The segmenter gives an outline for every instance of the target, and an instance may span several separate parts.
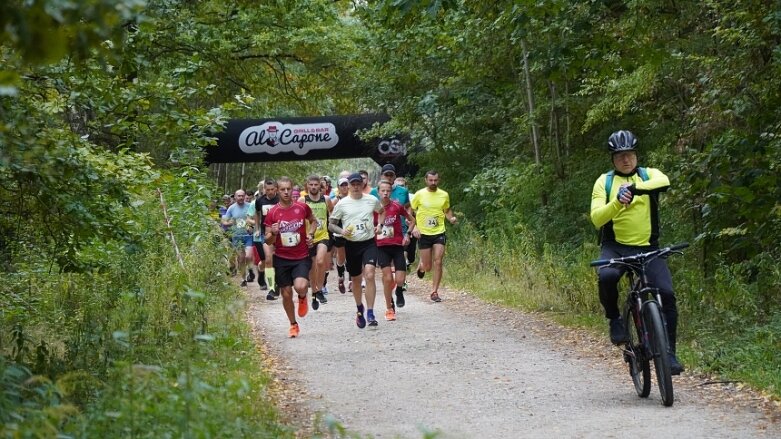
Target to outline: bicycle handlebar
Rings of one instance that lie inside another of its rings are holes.
[[[616,263],[624,263],[626,264],[635,262],[646,259],[653,256],[660,255],[683,249],[689,246],[689,243],[686,242],[659,249],[653,251],[619,258],[603,259],[591,261],[590,266],[595,267],[608,265]]]

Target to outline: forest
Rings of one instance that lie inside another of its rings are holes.
[[[414,147],[408,159],[420,169],[438,169],[461,223],[453,232],[446,279],[502,305],[546,313],[564,323],[604,332],[594,273],[587,263],[600,253],[588,210],[593,182],[611,167],[606,141],[611,132],[627,128],[637,134],[640,165],[660,169],[671,178],[671,190],[662,196],[662,243],[691,242],[684,256],[671,261],[681,315],[679,356],[696,371],[742,382],[775,398],[781,397],[781,154],[781,5],[767,0],[703,0],[472,1],[460,0],[275,1],[89,0],[79,2],[10,0],[0,3],[0,383],[0,433],[3,437],[210,436],[293,437],[279,421],[267,389],[269,379],[243,314],[245,299],[225,271],[227,247],[209,216],[209,206],[231,187],[250,186],[265,175],[302,177],[316,170],[334,175],[344,166],[309,162],[246,165],[246,183],[235,169],[221,182],[203,160],[204,148],[216,148],[214,136],[230,118],[252,118],[387,113],[393,120],[364,134],[404,133]],[[413,187],[421,187],[422,175],[412,175]]]

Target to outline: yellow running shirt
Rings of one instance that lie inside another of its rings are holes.
[[[417,227],[422,235],[437,235],[445,232],[445,213],[450,207],[449,194],[445,191],[438,188],[435,192],[431,192],[426,187],[416,192],[412,200],[411,205],[412,209],[416,212],[416,221]]]

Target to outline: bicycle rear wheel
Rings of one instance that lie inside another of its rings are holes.
[[[663,406],[672,406],[674,401],[672,378],[670,371],[668,338],[666,328],[663,321],[659,304],[655,301],[649,301],[644,304],[643,309],[646,327],[649,338],[649,345],[652,351],[657,380],[661,396]]]
[[[631,307],[627,304],[624,308],[623,317],[629,337],[629,341],[625,346],[624,358],[628,365],[628,369],[638,396],[645,398],[649,396],[651,387],[651,380],[650,363],[643,350],[642,341],[642,328],[637,325]]]

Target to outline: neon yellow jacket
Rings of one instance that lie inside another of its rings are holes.
[[[592,222],[597,228],[601,228],[601,243],[612,242],[634,246],[641,246],[658,245],[659,232],[658,199],[659,193],[667,190],[670,185],[668,177],[658,169],[652,168],[645,168],[649,179],[644,182],[636,171],[629,175],[624,175],[614,172],[610,195],[606,197],[606,185],[607,173],[601,175],[596,181],[593,187],[590,213]],[[620,188],[625,183],[634,184],[635,188],[633,201],[627,206],[623,206],[616,197]]]

